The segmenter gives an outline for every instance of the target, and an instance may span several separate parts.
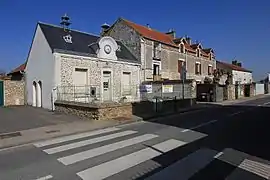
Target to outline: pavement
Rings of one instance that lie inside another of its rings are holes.
[[[86,179],[96,180],[101,179],[116,180],[141,179],[154,180],[173,179],[190,180],[205,179],[216,180],[220,179],[237,180],[257,180],[270,179],[270,164],[269,125],[270,95],[261,98],[232,105],[215,105],[211,107],[170,116],[158,118],[151,122],[144,121],[122,125],[55,138],[0,150],[0,180],[28,180],[32,179],[69,180]]]

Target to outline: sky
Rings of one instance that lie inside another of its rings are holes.
[[[36,0],[0,0],[0,69],[8,71],[25,62],[27,58],[36,25],[38,21],[59,25],[60,21],[60,17],[66,13],[70,16],[72,24],[70,28],[99,35],[101,23],[113,24],[117,18],[121,17],[142,25],[150,24],[151,28],[166,32],[170,29],[176,30],[176,35],[180,37],[186,35],[190,36],[194,40],[201,42],[204,48],[213,48],[215,52],[217,60],[228,62],[236,59],[242,62],[242,66],[253,71],[254,78],[258,80],[265,77],[270,70],[269,42],[270,38],[270,0],[210,0],[206,1],[200,0],[172,0],[168,1],[140,0],[133,1],[123,0],[102,0],[104,1],[80,0],[73,1],[67,0],[48,0],[44,1]]]

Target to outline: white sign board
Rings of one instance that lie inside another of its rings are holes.
[[[140,92],[152,93],[152,85],[141,85],[140,88]]]
[[[172,93],[173,91],[173,85],[162,85],[162,92],[165,93]]]

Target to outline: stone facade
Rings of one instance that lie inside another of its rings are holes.
[[[20,81],[13,80],[7,79],[5,80],[4,81],[4,104],[5,106],[16,105],[24,105],[25,103],[25,81],[22,80]]]
[[[133,64],[120,61],[112,61],[99,59],[92,57],[83,57],[85,58],[69,55],[61,55],[60,60],[61,64],[60,65],[60,86],[68,86],[72,87],[77,82],[74,82],[73,74],[75,70],[75,68],[79,68],[86,69],[88,78],[87,79],[87,85],[96,87],[97,89],[98,98],[102,98],[102,77],[103,79],[102,72],[105,71],[111,71],[112,93],[112,101],[119,101],[123,96],[122,94],[123,88],[121,80],[123,72],[127,72],[131,74],[130,84],[132,93],[130,99],[131,100],[135,100],[136,96],[138,96],[137,91],[138,86],[139,88],[140,65],[133,63]]]
[[[202,57],[196,57],[196,54],[188,54],[186,58],[184,54],[179,52],[179,47],[176,45],[174,46],[161,43],[160,52],[161,50],[161,55],[160,62],[161,66],[160,73],[162,79],[166,79],[175,80],[180,79],[180,74],[178,71],[178,63],[179,59],[184,60],[187,58],[187,79],[194,79],[197,81],[203,82],[205,77],[213,78],[213,76],[208,74],[208,66],[211,65],[215,70],[216,66],[216,60],[210,60],[206,58]],[[149,81],[153,80],[153,51],[154,41],[141,36],[132,28],[127,25],[123,20],[119,19],[106,34],[115,38],[116,39],[120,40],[130,48],[137,58],[141,59],[142,66],[141,73],[141,81]],[[195,66],[196,62],[201,63],[201,74],[196,76],[195,72]]]
[[[91,120],[130,120],[132,115],[132,107],[131,103],[122,103],[96,104],[92,104],[78,103],[62,101],[56,101],[55,103],[56,111],[59,112],[78,116],[84,119]]]
[[[116,39],[117,40],[121,40],[129,49],[136,57],[137,59],[141,59],[141,49],[140,44],[141,40],[140,36],[136,31],[125,24],[122,19],[119,19],[117,23],[115,23],[113,27],[108,33],[107,33],[103,35],[108,35]]]

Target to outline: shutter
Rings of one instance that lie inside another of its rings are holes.
[[[201,64],[199,64],[199,74],[201,74]]]
[[[183,65],[182,61],[178,61],[178,72],[181,73],[182,71],[182,65]]]

